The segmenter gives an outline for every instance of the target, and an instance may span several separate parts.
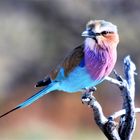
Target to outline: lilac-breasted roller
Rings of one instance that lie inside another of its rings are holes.
[[[85,37],[84,43],[81,45],[77,47],[67,56],[65,58],[62,62],[56,69],[52,70],[48,76],[43,80],[39,81],[36,85],[36,87],[39,87],[44,86],[44,88],[40,91],[29,98],[20,104],[15,107],[15,108],[0,116],[1,117],[2,117],[17,109],[23,108],[31,104],[43,96],[52,91],[57,90],[73,93],[74,92],[82,91],[84,89],[90,88],[97,85],[102,82],[105,78],[105,77],[109,75],[114,67],[117,57],[117,45],[119,41],[119,38],[117,30],[117,26],[109,22],[102,20],[92,20],[87,23],[86,28],[86,30],[81,35]]]

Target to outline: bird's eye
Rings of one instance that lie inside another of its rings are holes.
[[[109,32],[108,31],[104,31],[100,33],[103,35],[103,36],[108,34]]]
[[[108,31],[104,31],[100,33],[104,36],[105,36],[105,35],[113,33],[114,32]]]

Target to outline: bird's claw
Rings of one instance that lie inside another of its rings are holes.
[[[90,101],[89,95],[88,97],[86,94],[83,94],[81,98],[83,104],[86,103],[88,104]]]
[[[87,89],[85,90],[81,98],[82,104],[88,104],[86,105],[90,106],[90,103],[93,97],[92,93],[93,95],[93,91],[94,92],[97,90],[96,87],[91,87],[93,88]]]

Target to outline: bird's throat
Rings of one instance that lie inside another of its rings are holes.
[[[98,46],[98,44],[92,39],[86,39],[85,44],[85,50],[84,48],[85,54],[85,60],[86,68],[88,72],[93,79],[102,80],[104,77],[109,75],[114,67],[116,60],[116,48],[114,48],[114,49],[109,46]]]

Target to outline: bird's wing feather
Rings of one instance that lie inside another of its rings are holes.
[[[45,78],[42,80],[38,82],[37,81],[36,87],[46,86],[46,85],[50,84],[51,80],[57,80],[58,78],[57,78],[59,74],[59,79],[60,80],[61,80],[65,77],[69,75],[68,74],[77,66],[80,65],[81,67],[84,66],[84,49],[83,45],[81,45],[77,47],[66,57],[65,58],[62,62],[57,68],[53,69],[47,77],[48,78]],[[62,70],[63,68],[63,72],[59,72]]]
[[[76,66],[80,65],[81,61],[83,61],[84,53],[84,49],[83,45],[80,46],[75,48],[70,54],[70,55],[67,56],[64,60],[61,66],[62,67],[64,68],[64,73],[66,77]]]
[[[36,87],[40,87],[48,85],[51,83],[51,80],[49,76],[46,77],[42,80],[38,81],[35,86]]]
[[[58,68],[51,71],[50,75],[51,79],[55,80],[55,79],[60,71],[61,68],[65,69],[64,70],[64,76],[67,77],[70,72],[77,66],[80,65],[81,62],[83,66],[83,63],[84,59],[83,61],[84,55],[84,49],[83,45],[81,45],[77,47],[66,57],[65,58]]]

